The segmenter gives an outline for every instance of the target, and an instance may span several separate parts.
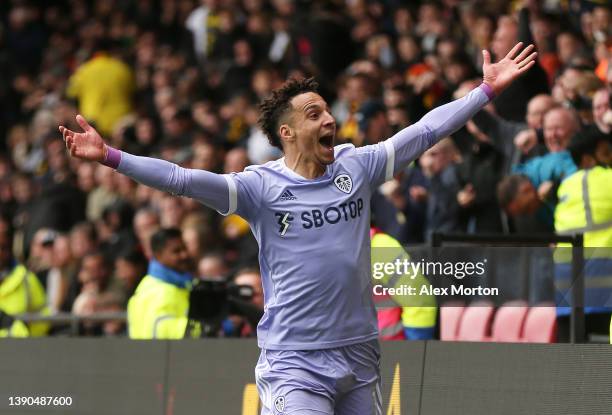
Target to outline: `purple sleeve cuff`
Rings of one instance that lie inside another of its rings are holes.
[[[495,97],[496,96],[495,93],[491,87],[487,84],[483,82],[479,86],[487,96],[489,99],[489,101],[492,101]]]
[[[120,163],[121,159],[121,151],[112,147],[108,146],[106,146],[107,150],[107,154],[105,160],[101,163],[103,164],[114,169],[117,169]]]

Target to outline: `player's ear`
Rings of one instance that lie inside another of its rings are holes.
[[[281,139],[282,140],[286,141],[290,141],[292,140],[294,136],[293,129],[287,124],[282,124],[279,129],[279,135]]]

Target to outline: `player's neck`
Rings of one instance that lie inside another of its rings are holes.
[[[289,153],[285,155],[285,163],[287,167],[299,175],[307,179],[314,179],[319,177],[323,175],[326,170],[326,166],[314,160],[308,159],[304,157],[301,153]]]

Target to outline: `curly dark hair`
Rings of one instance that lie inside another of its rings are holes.
[[[294,97],[303,93],[312,92],[318,93],[318,83],[312,78],[302,79],[291,78],[280,87],[274,90],[271,95],[262,101],[259,106],[260,114],[258,121],[259,125],[269,140],[270,144],[282,150],[281,140],[278,132],[279,124],[279,120],[287,113],[291,106],[290,102]]]

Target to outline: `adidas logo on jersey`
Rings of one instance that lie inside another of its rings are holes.
[[[293,195],[291,191],[287,189],[288,190],[283,191],[283,192],[280,197],[280,201],[295,200],[297,200],[297,197]]]

